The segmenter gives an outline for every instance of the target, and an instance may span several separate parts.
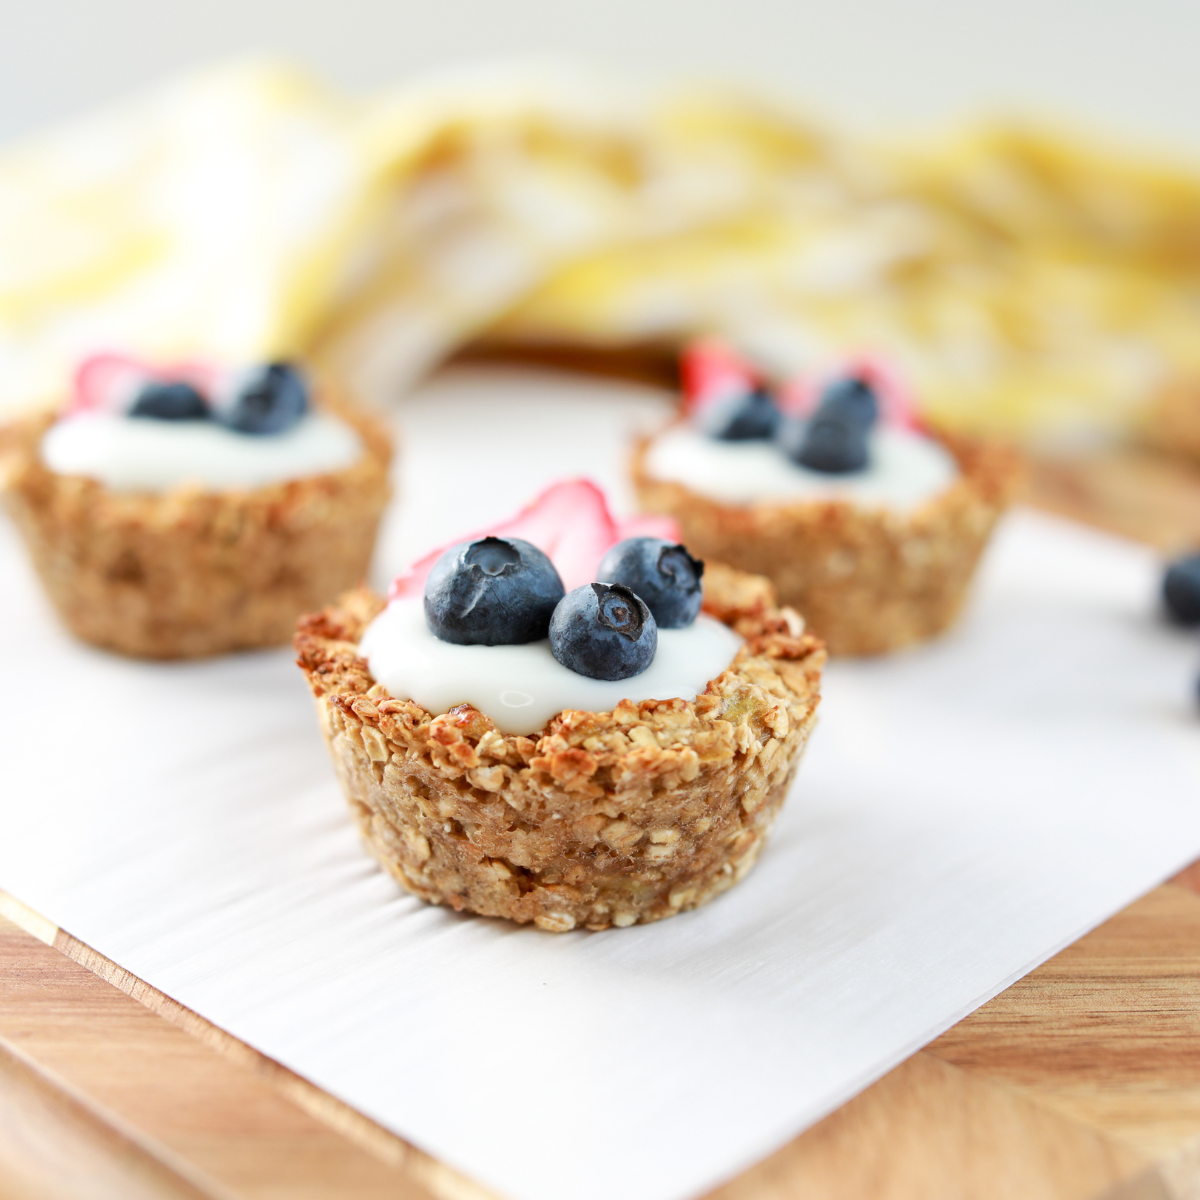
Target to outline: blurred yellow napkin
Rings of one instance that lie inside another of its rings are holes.
[[[0,156],[0,399],[6,409],[55,400],[75,359],[95,349],[124,348],[160,356],[207,352],[232,359],[298,353],[316,356],[369,396],[384,397],[472,338],[619,344],[722,333],[781,373],[818,368],[845,352],[884,352],[908,375],[930,413],[950,424],[1042,438],[1119,431],[1170,377],[1199,377],[1200,175],[1148,165],[1042,133],[990,128],[932,146],[867,147],[749,98],[702,89],[635,101],[573,70],[511,69],[448,76],[352,102],[283,67],[252,62],[206,71],[15,146]]]

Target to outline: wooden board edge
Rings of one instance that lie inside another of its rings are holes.
[[[78,1190],[82,1183],[90,1200],[237,1200],[233,1195],[183,1160],[95,1102],[4,1038],[0,1038],[0,1195],[74,1198],[85,1193]]]
[[[442,1200],[496,1200],[495,1195],[282,1064],[172,998],[43,917],[8,893],[0,891],[0,915],[217,1053],[265,1080],[310,1116],[328,1126],[388,1166],[403,1171]]]

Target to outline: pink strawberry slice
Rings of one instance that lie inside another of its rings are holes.
[[[809,376],[796,376],[784,382],[778,389],[775,395],[777,407],[787,416],[805,419],[812,415],[819,403],[821,390],[815,379]]]
[[[682,352],[680,362],[684,411],[688,414],[733,394],[741,394],[754,390],[759,381],[758,374],[751,365],[723,343],[713,340],[701,340],[689,344]]]
[[[172,363],[158,364],[120,353],[105,352],[91,355],[80,361],[75,373],[70,412],[120,413],[127,410],[143,386],[149,382],[189,382],[205,396],[209,396],[222,376],[221,368],[207,360],[186,360]]]
[[[113,353],[102,353],[89,356],[80,362],[75,372],[70,412],[99,412],[118,413],[127,408],[140,389],[154,374],[149,366],[131,357]]]
[[[782,384],[775,397],[779,408],[789,416],[807,418],[815,411],[825,390],[832,382],[849,377],[859,378],[869,385],[878,399],[882,424],[918,431],[923,429],[912,392],[896,369],[877,356],[862,354],[844,358],[834,368],[812,375],[795,377]]]
[[[677,543],[681,541],[682,535],[679,523],[674,517],[656,514],[643,514],[617,522],[617,533],[614,543],[635,537],[653,537]]]
[[[898,369],[880,356],[868,354],[856,354],[845,359],[839,375],[852,375],[862,380],[873,390],[879,401],[881,422],[886,425],[920,432],[925,428],[919,414],[914,394]]]
[[[490,536],[522,538],[539,547],[551,558],[567,590],[595,580],[595,572],[604,553],[618,541],[631,536],[657,536],[679,541],[678,524],[671,518],[650,516],[636,517],[618,524],[613,518],[602,490],[590,480],[581,479],[554,483],[514,517],[456,539],[426,555],[392,582],[388,595],[391,600],[423,594],[425,581],[434,563],[449,546]]]

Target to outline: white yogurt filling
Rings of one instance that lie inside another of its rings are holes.
[[[284,433],[261,435],[242,434],[210,421],[168,421],[106,413],[87,412],[65,416],[48,430],[40,446],[43,463],[55,473],[85,475],[116,491],[164,491],[186,482],[212,489],[254,488],[342,469],[358,461],[365,449],[357,430],[333,415],[312,411]]]
[[[940,443],[919,433],[890,426],[876,426],[869,436],[870,463],[863,471],[842,475],[819,473],[794,463],[773,443],[766,441],[726,441],[712,438],[683,423],[670,428],[652,441],[645,460],[646,473],[658,479],[678,483],[716,500],[732,504],[805,499],[850,501],[860,506],[905,510],[914,508],[945,490],[960,475],[955,459]]]
[[[562,710],[609,712],[622,700],[695,699],[712,679],[728,669],[743,640],[718,620],[702,614],[685,629],[659,629],[656,655],[650,666],[639,675],[620,681],[595,680],[572,671],[553,658],[548,639],[523,645],[460,645],[441,641],[428,630],[422,597],[395,600],[366,628],[359,645],[374,678],[398,699],[411,699],[435,715],[467,702],[490,718],[503,734],[534,733]]]

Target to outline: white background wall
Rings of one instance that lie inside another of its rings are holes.
[[[346,87],[365,90],[425,70],[472,60],[543,54],[569,55],[646,80],[665,74],[707,75],[752,82],[836,119],[871,129],[930,127],[983,111],[1042,112],[1200,154],[1200,2],[1196,0],[859,0],[187,0],[0,0],[0,138],[4,140],[186,66],[242,51],[275,52],[298,59]]]

